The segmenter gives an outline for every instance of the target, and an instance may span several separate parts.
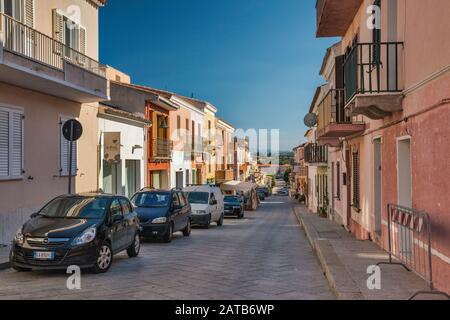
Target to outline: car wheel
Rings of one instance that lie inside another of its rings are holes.
[[[210,228],[211,222],[211,215],[209,215],[207,223],[205,224],[205,228],[208,229]]]
[[[33,269],[27,268],[25,268],[14,265],[12,265],[12,267],[15,271],[20,272],[29,272]]]
[[[217,222],[217,226],[221,227],[222,225],[223,227],[224,218],[224,214],[223,212],[220,218]]]
[[[98,250],[97,259],[93,268],[92,269],[93,272],[97,274],[101,273],[105,273],[108,271],[112,264],[113,258],[113,254],[111,246],[108,242],[104,242],[99,248]]]
[[[166,243],[168,243],[172,242],[173,236],[173,224],[171,223],[170,222],[169,227],[166,233],[163,237],[163,241]]]
[[[140,237],[139,233],[136,233],[135,237],[133,242],[127,250],[127,253],[130,258],[133,258],[138,256],[140,251],[141,244]]]
[[[183,231],[183,236],[185,237],[189,237],[191,233],[191,221],[189,218],[187,225]]]

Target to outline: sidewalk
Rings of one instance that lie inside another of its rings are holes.
[[[295,206],[294,211],[302,225],[309,241],[316,253],[330,285],[338,299],[345,300],[408,300],[416,291],[428,289],[426,282],[415,274],[407,271],[400,266],[386,265],[381,265],[381,290],[368,290],[367,281],[370,275],[366,273],[369,266],[388,261],[388,254],[375,244],[369,241],[360,241],[356,239],[342,227],[329,220],[321,218],[317,215],[310,213],[305,206]],[[422,295],[417,299],[442,299],[445,297]]]
[[[9,257],[10,247],[6,246],[0,245],[0,270],[3,270],[9,268]]]

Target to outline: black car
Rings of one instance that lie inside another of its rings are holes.
[[[129,257],[137,257],[140,250],[140,227],[137,215],[128,199],[124,197],[99,194],[84,194],[82,195],[68,195],[55,198],[46,205],[38,212],[33,214],[30,220],[19,229],[14,239],[10,255],[10,261],[13,268],[18,271],[28,271],[34,269],[63,269],[75,264],[81,268],[91,268],[94,273],[105,273],[111,266],[114,255],[126,249]]]
[[[225,216],[234,216],[240,219],[244,218],[244,200],[239,196],[231,196],[229,195],[224,197]]]
[[[191,230],[191,207],[184,192],[175,189],[173,190],[143,190],[135,194],[131,200],[135,207],[142,227],[141,237],[152,238],[159,238],[168,243],[172,241],[173,233],[178,231],[182,231],[184,236],[190,236]]]
[[[265,192],[259,189],[258,188],[257,193],[258,197],[260,201],[264,201],[266,197],[266,196]]]

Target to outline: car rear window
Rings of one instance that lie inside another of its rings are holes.
[[[150,192],[142,192],[144,193],[139,193],[134,196],[132,200],[132,203],[137,207],[164,207],[169,205],[171,195],[170,193]]]

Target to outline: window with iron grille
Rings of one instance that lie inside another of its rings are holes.
[[[353,206],[357,208],[360,208],[360,186],[359,165],[359,152],[355,152],[354,154],[353,152]]]

